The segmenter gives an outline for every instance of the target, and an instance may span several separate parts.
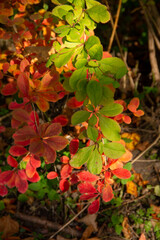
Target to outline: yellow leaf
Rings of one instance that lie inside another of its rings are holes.
[[[127,193],[128,193],[136,197],[138,196],[137,187],[137,186],[133,181],[129,181],[129,183],[128,181],[126,185],[127,189]]]
[[[133,141],[129,142],[131,143],[125,143],[126,148],[131,151],[133,151],[136,147],[136,146],[140,141],[140,135],[136,133],[124,133],[120,136],[123,138],[127,138]]]

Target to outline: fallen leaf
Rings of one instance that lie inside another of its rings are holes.
[[[65,238],[59,235],[58,234],[56,240],[69,240],[68,238]],[[75,239],[70,239],[73,240],[77,240],[77,238],[73,238]],[[56,239],[49,239],[51,240],[55,240]]]
[[[144,141],[146,142],[139,143],[136,147],[138,150],[143,151],[148,147],[150,143],[148,141]]]
[[[93,233],[94,229],[93,225],[89,225],[85,230],[83,233],[81,240],[85,240],[89,238],[87,237],[91,237],[89,236]]]
[[[145,233],[142,233],[139,239],[140,240],[146,240],[146,238],[144,234]]]
[[[140,186],[144,186],[148,184],[150,182],[148,181],[144,181],[142,175],[139,173],[134,173],[134,182],[138,184]]]
[[[128,193],[136,197],[138,196],[137,186],[133,181],[129,181],[129,183],[128,181],[126,185],[127,189],[127,193]]]
[[[132,140],[131,142],[127,143],[125,143],[126,148],[131,151],[133,151],[136,147],[137,145],[140,141],[140,135],[136,133],[124,133],[120,136],[123,138],[126,138]]]
[[[131,238],[131,234],[130,227],[128,222],[128,218],[126,217],[124,217],[124,219],[122,223],[122,225],[123,229],[122,229],[125,239],[130,239]]]
[[[86,216],[79,220],[78,221],[83,223],[87,225],[87,226],[92,225],[94,229],[95,233],[96,232],[98,231],[96,219],[97,218],[97,214],[91,214],[93,215],[87,214]]]
[[[8,216],[2,216],[4,217],[0,218],[0,232],[3,232],[2,239],[5,239],[9,237],[18,232],[19,232],[19,223],[11,218],[10,215],[6,215]]]

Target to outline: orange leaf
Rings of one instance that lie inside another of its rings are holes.
[[[144,234],[145,233],[142,233],[139,239],[140,240],[146,240],[146,238]]]
[[[48,179],[55,179],[58,175],[56,172],[52,171],[48,173],[47,176]]]
[[[69,99],[67,103],[67,106],[72,109],[75,109],[81,107],[83,105],[83,101],[79,102],[80,101],[76,101],[78,100],[74,97],[73,97]]]
[[[137,109],[139,105],[139,98],[133,98],[128,105],[128,109],[132,112],[136,112]]]
[[[111,201],[114,196],[112,187],[108,184],[102,189],[102,197],[103,201],[107,202]]]
[[[126,185],[127,189],[127,193],[128,193],[136,197],[138,196],[137,186],[133,181],[129,181],[129,183],[128,181]]]
[[[127,179],[131,177],[131,175],[130,171],[129,171],[126,169],[120,168],[116,168],[118,169],[112,170],[112,173],[116,176],[121,179]]]

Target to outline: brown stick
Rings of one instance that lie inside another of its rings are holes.
[[[47,221],[49,220],[44,220],[38,217],[26,215],[22,213],[19,212],[15,214],[15,218],[16,217],[22,220],[30,222],[34,224],[34,222],[37,226],[37,224],[46,228],[47,227],[56,231],[59,229],[62,229],[61,232],[62,231],[67,234],[69,234],[76,237],[81,237],[81,232],[78,231],[69,227],[64,229],[61,228],[63,227],[63,226],[55,222]]]
[[[158,142],[160,138],[160,134],[159,134],[153,143],[148,147],[141,153],[135,158],[131,161],[132,163],[132,164],[136,161],[141,157],[150,149]],[[146,161],[147,161],[147,160],[146,159]]]
[[[118,7],[116,15],[115,21],[112,32],[110,39],[108,48],[108,52],[110,52],[114,38],[115,34],[116,34],[116,30],[118,23],[120,12],[122,1],[123,0],[119,0]]]

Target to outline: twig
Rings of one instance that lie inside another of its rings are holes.
[[[113,30],[115,27],[115,36],[117,43],[120,53],[122,59],[125,63],[128,71],[127,75],[128,74],[130,85],[132,90],[136,89],[135,88],[135,85],[132,77],[132,73],[128,66],[126,61],[125,60],[125,59],[122,49],[119,39],[118,34],[117,34],[115,25],[113,19],[111,12],[110,13],[110,19]],[[104,0],[105,3],[108,9],[109,9],[109,5],[107,1],[108,0]]]
[[[88,204],[78,213],[69,221],[64,225],[55,233],[48,239],[50,239],[54,237],[65,228],[72,222],[86,209],[87,209],[87,208],[90,204],[91,203]]]
[[[150,28],[148,28],[148,43],[149,55],[151,67],[152,69],[153,79],[155,79],[155,81],[160,81],[160,74],[158,66],[158,63],[156,58],[156,54],[154,40],[152,33]]]
[[[12,112],[9,112],[9,113],[1,117],[0,118],[0,122],[6,118],[11,116],[12,114]]]
[[[122,1],[123,0],[119,0],[118,7],[116,15],[115,21],[112,32],[110,39],[108,48],[108,52],[110,52],[114,38],[116,31],[116,30],[118,23],[120,12]]]
[[[134,161],[135,162],[142,156],[150,149],[158,142],[160,138],[160,134],[159,134],[153,143],[149,146],[141,153],[135,158],[131,161],[133,165]]]
[[[139,162],[147,162],[145,163],[150,162],[159,162],[160,160],[156,159],[151,160],[153,159],[140,159],[136,161]]]
[[[42,219],[38,217],[26,215],[22,213],[19,212],[15,214],[15,218],[16,217],[22,220],[34,223],[37,225],[37,224],[43,226],[47,228],[47,227],[54,230],[61,229],[61,231],[63,230],[66,234],[70,234],[76,237],[81,237],[81,233],[77,231],[76,230],[71,228],[67,228],[64,230],[61,228],[64,227],[59,224],[58,223],[45,220]]]

